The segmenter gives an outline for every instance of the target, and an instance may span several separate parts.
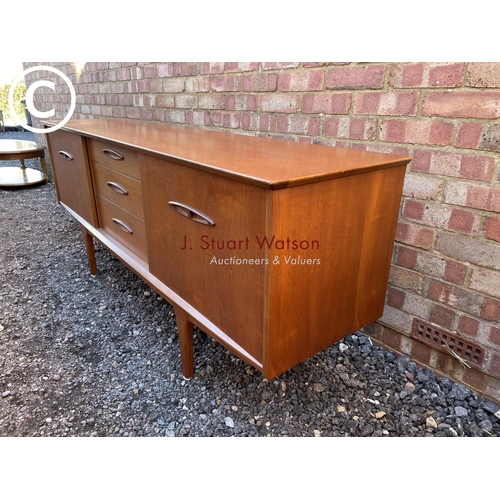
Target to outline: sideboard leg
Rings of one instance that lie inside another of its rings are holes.
[[[178,306],[174,306],[174,310],[178,328],[182,366],[182,370],[184,378],[189,380],[194,375],[194,356],[193,333],[193,325],[189,320],[186,312]]]
[[[95,277],[98,273],[95,255],[95,251],[93,239],[92,235],[82,226],[81,226],[87,253],[90,272]]]

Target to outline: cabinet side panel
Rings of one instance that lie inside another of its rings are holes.
[[[363,239],[361,243],[361,252],[358,275],[357,288],[362,299],[358,303],[356,314],[356,330],[381,317],[384,309],[398,219],[400,207],[406,167],[401,166],[372,173],[372,186],[370,190],[364,224]]]
[[[272,250],[279,263],[270,267],[269,329],[264,374],[269,378],[276,376],[381,316],[383,311],[405,169],[401,166],[273,192],[272,233],[277,240],[284,240],[286,248]]]
[[[68,206],[89,223],[97,228],[97,221],[96,210],[89,165],[85,143],[85,139],[79,135],[60,130],[47,134],[50,158],[57,192],[58,200]]]
[[[267,190],[146,155],[140,154],[139,159],[143,189],[143,197],[150,271],[158,278],[257,360],[262,361],[262,352],[264,321],[264,284],[267,271],[265,261],[266,251],[256,246],[256,235],[265,235]],[[215,223],[214,227],[197,222],[198,212]],[[169,202],[176,203],[175,207],[183,213],[175,210]]]

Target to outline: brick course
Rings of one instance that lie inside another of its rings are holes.
[[[494,241],[500,242],[500,216],[492,216],[486,218],[484,226],[485,230],[485,237],[489,239],[496,240]]]
[[[471,63],[468,69],[467,86],[483,88],[500,88],[500,65],[497,63]]]
[[[323,92],[325,93],[308,94],[304,94],[302,98],[302,113],[327,114],[348,114],[351,103],[351,94],[343,93],[333,93]]]
[[[382,122],[381,136],[380,137],[382,141],[404,143],[444,146],[451,144],[453,133],[453,126],[451,123],[434,120],[420,120],[416,121],[408,120],[386,120]]]
[[[355,97],[354,114],[382,115],[389,116],[391,115],[414,116],[417,112],[417,106],[419,94],[415,92],[360,92]]]
[[[467,92],[439,92],[427,94],[424,101],[423,114],[426,116],[433,116],[463,118],[496,119],[500,117],[500,92],[477,92],[469,91]]]
[[[418,175],[407,173],[405,180],[403,191],[403,196],[414,198],[436,200],[441,192],[444,181],[442,179],[426,175]]]
[[[447,63],[413,62],[399,63],[301,62],[88,62],[78,78],[71,63],[46,63],[63,71],[74,83],[77,95],[74,118],[125,117],[242,133],[356,149],[408,155],[412,157],[405,180],[384,315],[379,321],[365,329],[377,342],[400,353],[406,353],[443,374],[467,384],[491,398],[500,401],[500,195],[500,63],[460,62]],[[473,339],[484,347],[488,354],[483,367],[467,371],[449,355],[430,349],[410,337],[413,318],[420,318]],[[56,93],[41,87],[35,94],[35,104],[39,110],[55,109],[55,119],[63,119],[69,105],[69,91],[61,79],[56,77]],[[39,78],[54,78],[49,72],[39,75],[29,74],[27,84]],[[43,63],[25,63],[26,67]]]
[[[366,65],[360,66],[358,65],[353,67],[349,66],[337,67],[329,69],[326,75],[326,87],[330,89],[336,88],[349,89],[357,89],[382,88],[386,68],[382,65]]]
[[[464,63],[441,64],[435,63],[408,63],[406,64],[395,64],[391,66],[389,76],[389,84],[395,88],[429,88],[444,87],[453,88],[458,87],[462,84],[465,67]]]

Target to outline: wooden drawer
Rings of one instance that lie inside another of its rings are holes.
[[[141,185],[139,181],[103,166],[92,161],[92,169],[95,192],[110,201],[139,218],[144,221]]]
[[[138,163],[138,153],[133,150],[111,142],[94,139],[87,139],[87,143],[90,159],[98,163],[140,181],[140,175]]]
[[[145,222],[99,195],[96,195],[100,223],[100,227],[109,233],[133,252],[142,259],[147,262],[147,251],[145,227]]]

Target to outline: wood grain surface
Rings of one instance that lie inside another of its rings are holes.
[[[49,134],[50,138],[48,144],[54,178],[57,192],[58,200],[71,208],[87,221],[97,227],[97,216],[90,170],[84,138],[60,129]],[[72,159],[60,155],[59,151],[68,152]]]
[[[353,174],[357,172],[406,164],[411,158],[402,156],[309,144],[242,135],[225,132],[128,119],[101,119],[97,120],[70,120],[63,129],[90,137],[105,138],[110,145],[132,146],[137,149],[190,165],[201,170],[218,171],[219,175],[237,177],[241,180],[273,189],[313,182],[330,178]]]

